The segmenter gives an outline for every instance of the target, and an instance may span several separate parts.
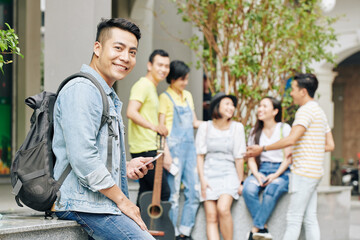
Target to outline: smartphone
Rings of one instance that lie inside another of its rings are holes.
[[[263,186],[265,184],[269,181],[267,178],[267,180],[263,182]]]
[[[148,161],[136,169],[140,170],[142,167],[147,165],[155,161],[161,156],[164,154],[162,153],[160,153],[152,159]]]

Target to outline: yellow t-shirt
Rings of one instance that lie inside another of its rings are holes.
[[[146,120],[155,125],[158,125],[158,112],[159,102],[156,87],[153,82],[146,78],[142,77],[135,83],[131,89],[130,96],[129,100],[134,100],[138,101],[142,103],[142,105],[139,112]],[[157,133],[149,129],[139,126],[129,119],[128,128],[129,128],[128,139],[130,147],[130,153],[138,153],[157,149],[156,142],[156,137]]]
[[[291,168],[293,173],[307,177],[319,179],[324,174],[323,164],[325,153],[325,149],[326,133],[331,132],[329,125],[328,125],[326,116],[324,112],[320,107],[316,101],[310,101],[300,107],[296,113],[293,126],[300,125],[306,128],[305,133],[297,141],[293,147],[292,155],[293,161]]]
[[[169,132],[169,133],[168,137],[170,135],[173,123],[173,119],[174,109],[173,104],[168,95],[164,92],[159,97],[159,113],[165,114],[165,120],[166,126]],[[194,104],[192,96],[190,92],[186,90],[183,91],[182,96],[182,97],[175,92],[172,88],[168,87],[167,91],[174,101],[176,105],[181,106],[185,106],[189,105],[192,110],[194,110]]]

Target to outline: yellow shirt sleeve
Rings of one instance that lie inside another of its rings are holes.
[[[129,100],[136,100],[142,103],[144,103],[149,91],[148,90],[148,83],[145,78],[141,78],[140,80],[135,83],[131,89]]]

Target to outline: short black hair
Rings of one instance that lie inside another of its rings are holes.
[[[149,58],[149,62],[152,63],[153,63],[154,59],[156,55],[159,55],[163,57],[169,57],[169,55],[165,50],[159,49],[155,49],[157,50],[154,50],[151,54]]]
[[[108,39],[110,36],[110,29],[115,27],[131,33],[136,36],[138,43],[141,37],[141,33],[139,27],[134,23],[126,19],[122,18],[117,18],[105,19],[103,17],[97,27],[96,41],[101,42]]]
[[[175,60],[170,63],[170,71],[166,79],[167,83],[170,84],[172,80],[176,80],[179,78],[184,79],[189,72],[190,72],[190,68],[182,61],[178,60]]]
[[[296,80],[299,88],[305,88],[311,98],[314,98],[315,92],[317,90],[318,86],[318,81],[317,77],[313,74],[307,73],[299,73],[294,76],[294,80]]]

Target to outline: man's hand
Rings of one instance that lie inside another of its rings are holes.
[[[248,146],[247,148],[246,157],[255,157],[260,155],[263,149],[263,147],[258,145],[251,145],[253,146]]]
[[[166,136],[168,135],[168,131],[166,127],[163,125],[161,124],[157,126],[154,126],[150,129],[158,133],[162,136]]]
[[[139,208],[128,199],[126,198],[125,198],[120,202],[122,203],[117,204],[118,208],[120,209],[122,213],[126,215],[133,220],[139,225],[142,230],[144,230],[148,231],[146,224],[142,220]]]
[[[141,157],[140,157],[132,159],[130,162],[127,163],[127,177],[134,180],[141,178],[143,178],[147,173],[149,169],[153,169],[154,167],[153,163],[147,164],[149,165],[144,165],[146,162],[152,160],[152,157],[145,157],[147,158]],[[142,167],[139,169],[137,168]]]
[[[173,161],[171,155],[169,148],[167,144],[168,143],[165,143],[164,152],[164,158],[163,167],[168,171],[170,171],[171,165]]]

